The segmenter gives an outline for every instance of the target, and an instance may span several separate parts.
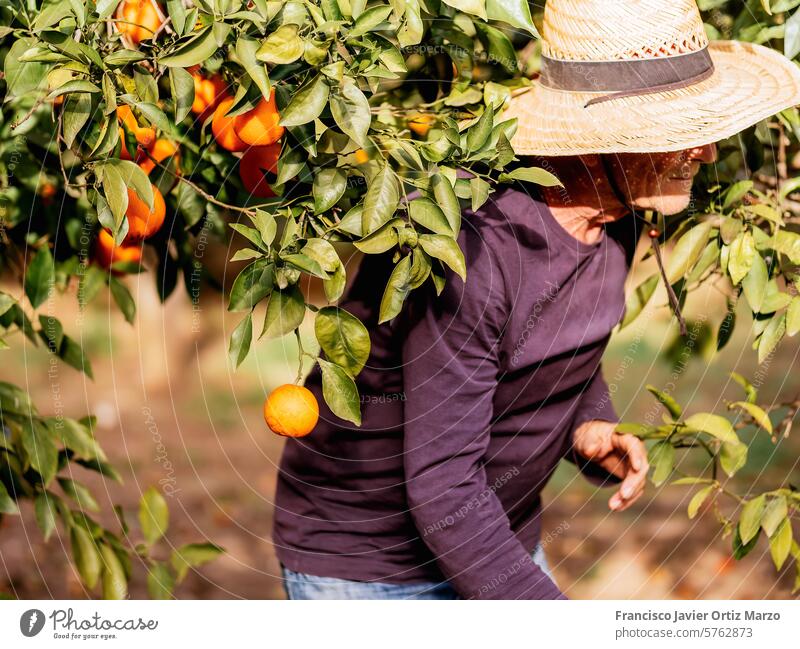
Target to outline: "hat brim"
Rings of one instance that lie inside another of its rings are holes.
[[[713,75],[698,84],[672,91],[620,98],[584,106],[599,93],[559,91],[535,84],[530,89],[514,97],[502,118],[519,118],[518,128],[511,142],[517,155],[563,156],[603,153],[648,153],[676,151],[708,144],[730,137],[761,120],[800,103],[800,68],[778,52],[762,46],[734,41],[714,41],[708,45],[715,69]]]

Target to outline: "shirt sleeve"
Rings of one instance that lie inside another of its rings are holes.
[[[416,304],[418,317],[410,324],[403,351],[405,403],[404,461],[408,502],[420,536],[434,554],[441,570],[462,597],[478,599],[565,599],[554,583],[532,560],[511,529],[509,520],[495,492],[488,488],[484,463],[493,417],[493,400],[499,373],[498,346],[508,314],[500,266],[493,262],[485,243],[476,246],[472,255],[469,242],[464,246],[469,276],[466,284],[449,272],[442,295],[423,294]]]
[[[602,375],[602,371],[599,367],[582,393],[576,411],[572,428],[573,434],[584,423],[594,420],[617,422],[618,417],[612,402],[607,384]],[[576,465],[584,476],[595,485],[602,486],[618,484],[621,480],[594,463],[577,454],[571,444],[573,438],[570,435],[570,445],[565,458]]]

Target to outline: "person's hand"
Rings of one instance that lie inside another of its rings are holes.
[[[622,479],[619,489],[611,497],[608,502],[610,510],[619,511],[625,510],[642,495],[646,484],[646,478],[649,467],[645,444],[638,438],[629,434],[616,433],[616,424],[608,421],[592,420],[582,424],[574,431],[573,448],[581,456],[600,466],[608,472]]]

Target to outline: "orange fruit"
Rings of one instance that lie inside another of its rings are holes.
[[[277,434],[290,437],[302,437],[309,434],[315,426],[319,417],[319,409],[317,401],[312,392],[304,387],[291,384],[286,384],[280,386],[271,392],[264,403],[263,410],[265,420],[270,429]]]
[[[363,148],[359,148],[354,152],[355,158],[357,164],[366,164],[370,159],[369,155]]]
[[[53,183],[49,182],[44,182],[46,183],[42,184],[39,190],[39,194],[42,198],[46,200],[51,199],[56,195],[57,189]]]
[[[152,146],[145,150],[141,150],[137,156],[137,162],[147,175],[156,167],[156,163],[160,163],[169,158],[174,156],[176,166],[179,161],[179,148],[174,142],[164,139],[157,139]]]
[[[124,0],[119,6],[116,13],[117,22],[115,24],[120,33],[125,34],[133,44],[137,45],[145,40],[152,39],[162,24],[159,8],[154,0]]]
[[[145,202],[141,200],[133,189],[128,189],[128,207],[126,213],[129,227],[126,241],[137,241],[151,237],[161,228],[165,219],[166,208],[164,199],[160,191],[153,184],[152,188],[154,196],[153,209],[149,211]]]
[[[227,98],[220,102],[214,113],[212,124],[212,131],[217,142],[220,146],[232,152],[243,151],[247,148],[247,144],[238,137],[233,127],[235,118],[229,117],[226,114],[232,105],[234,100],[233,98]]]
[[[281,149],[281,142],[276,142],[268,146],[249,148],[242,157],[239,163],[239,174],[243,184],[251,195],[263,198],[268,198],[275,195],[268,183],[265,173],[276,174]]]
[[[116,245],[113,237],[106,229],[101,229],[95,242],[94,257],[98,264],[104,268],[110,269],[113,264],[119,262],[140,263],[142,255],[141,245],[131,244],[126,244]]]
[[[117,109],[117,114],[118,120],[122,122],[128,130],[134,134],[138,143],[144,147],[148,147],[152,145],[156,138],[155,129],[148,127],[140,127],[130,107],[126,105],[120,105]],[[123,141],[123,149],[124,147],[124,135],[121,131],[120,136]],[[125,150],[128,156],[131,154]]]
[[[234,129],[238,137],[244,142],[252,146],[264,146],[274,143],[283,135],[284,127],[279,125],[280,117],[275,102],[275,94],[273,90],[268,99],[262,99],[253,109],[234,118]]]
[[[225,80],[217,74],[208,79],[197,72],[193,72],[195,94],[191,110],[194,114],[198,115],[201,121],[205,121],[208,116],[212,114],[218,105],[227,96]]]
[[[426,137],[432,126],[436,119],[432,115],[426,114],[418,114],[408,121],[408,126],[411,131],[421,137]]]

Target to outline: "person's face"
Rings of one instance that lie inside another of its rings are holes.
[[[613,156],[613,166],[618,184],[631,198],[633,207],[641,209],[652,209],[665,215],[676,214],[687,208],[689,204],[693,178],[698,171],[701,163],[710,163],[716,161],[717,151],[715,143],[703,146],[672,153],[647,154],[620,154]]]

